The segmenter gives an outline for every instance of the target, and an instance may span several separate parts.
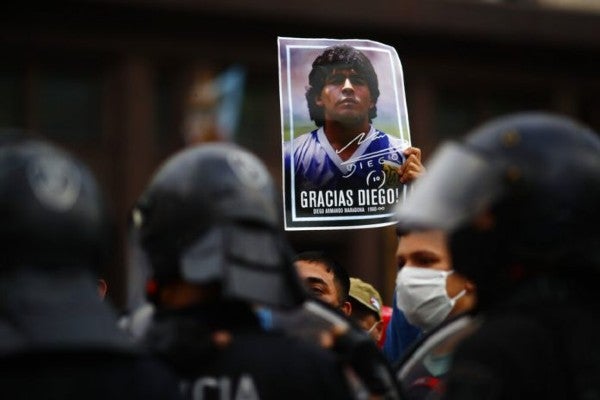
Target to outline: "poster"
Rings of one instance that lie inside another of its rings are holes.
[[[406,196],[406,188],[399,180],[398,169],[404,161],[403,150],[411,145],[401,63],[394,47],[368,40],[308,39],[278,37],[284,208],[285,230],[350,229],[386,226],[394,223],[394,208]]]

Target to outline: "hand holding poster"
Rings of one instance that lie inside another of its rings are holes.
[[[404,150],[411,146],[401,64],[396,52],[392,47],[372,41],[352,40],[278,38],[280,90],[282,124],[285,224],[286,230],[319,229],[344,229],[383,226],[393,224],[393,211],[397,203],[404,197],[405,187],[400,181],[401,166],[405,161]]]

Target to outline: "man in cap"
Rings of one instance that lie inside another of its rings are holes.
[[[379,342],[383,332],[382,315],[382,308],[383,306],[381,297],[378,291],[371,285],[356,277],[350,277],[350,284],[349,299],[352,305],[352,312],[351,317],[372,337],[375,342]]]

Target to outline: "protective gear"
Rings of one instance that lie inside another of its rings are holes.
[[[266,332],[261,328],[251,305],[236,301],[224,301],[181,310],[158,311],[146,339],[146,344],[164,360],[180,378],[180,388],[185,399],[284,399],[302,400],[307,399],[347,400],[353,398],[336,356],[321,348],[290,337],[281,332]],[[229,333],[231,340],[226,344],[217,342],[214,335],[216,331]]]
[[[46,269],[44,264],[35,267],[27,266],[0,271],[0,367],[3,371],[0,377],[3,398],[103,399],[107,396],[112,399],[179,399],[177,383],[170,371],[156,361],[147,357],[141,348],[134,347],[131,340],[116,327],[117,317],[109,303],[100,299],[97,293],[96,282],[91,272],[78,266],[63,268],[55,266]]]
[[[426,331],[430,330],[441,323],[446,319],[453,308],[457,300],[466,294],[466,290],[461,291],[459,294],[452,298],[449,297],[446,289],[446,283],[447,277],[454,271],[445,271],[428,268],[405,266],[400,269],[397,275],[396,286],[396,303],[398,308],[403,312],[410,323]]]
[[[38,265],[50,268],[60,266],[99,266],[108,256],[110,249],[108,217],[100,194],[91,172],[79,161],[54,146],[42,141],[14,136],[2,136],[0,150],[0,208],[2,223],[0,227],[1,258],[0,268],[9,268],[27,265]]]
[[[292,306],[300,303],[306,296],[288,258],[286,246],[278,229],[279,221],[276,205],[276,190],[267,169],[255,156],[233,144],[213,143],[185,150],[170,158],[157,172],[135,207],[132,217],[137,237],[150,264],[153,278],[159,284],[178,278],[191,283],[220,282],[224,297],[278,306]]]
[[[405,203],[400,206],[397,214],[399,230],[442,228],[450,233],[450,248],[457,271],[473,280],[479,289],[478,306],[484,306],[491,300],[499,298],[518,281],[541,270],[564,271],[564,265],[570,265],[570,271],[583,270],[600,274],[600,238],[597,227],[600,222],[600,214],[597,210],[600,199],[600,138],[589,129],[563,117],[540,113],[523,113],[497,119],[477,129],[460,144],[445,144],[433,158],[426,175],[416,182]]]
[[[17,354],[35,351],[80,351],[100,346],[106,351],[113,351],[121,353],[132,353],[131,344],[122,332],[115,329],[116,319],[113,310],[108,307],[106,303],[100,301],[96,292],[96,283],[88,271],[75,268],[47,269],[40,267],[21,266],[17,270],[3,271],[0,281],[0,291],[2,295],[2,304],[0,308],[0,355]]]
[[[117,317],[109,302],[100,300],[97,287],[98,271],[93,271],[108,256],[110,233],[107,228],[105,210],[94,178],[84,165],[59,149],[43,141],[2,134],[0,138],[0,201],[2,257],[0,261],[0,368],[3,372],[0,377],[3,398],[110,399],[175,399],[178,394],[176,382],[170,372],[154,360],[149,359],[116,325]]]

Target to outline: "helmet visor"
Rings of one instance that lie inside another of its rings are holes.
[[[501,194],[501,184],[500,180],[501,170],[492,160],[486,159],[480,154],[464,146],[450,142],[443,145],[433,158],[426,174],[415,182],[406,199],[398,208],[396,216],[398,223],[397,227],[399,231],[438,229],[452,231],[483,211]]]

